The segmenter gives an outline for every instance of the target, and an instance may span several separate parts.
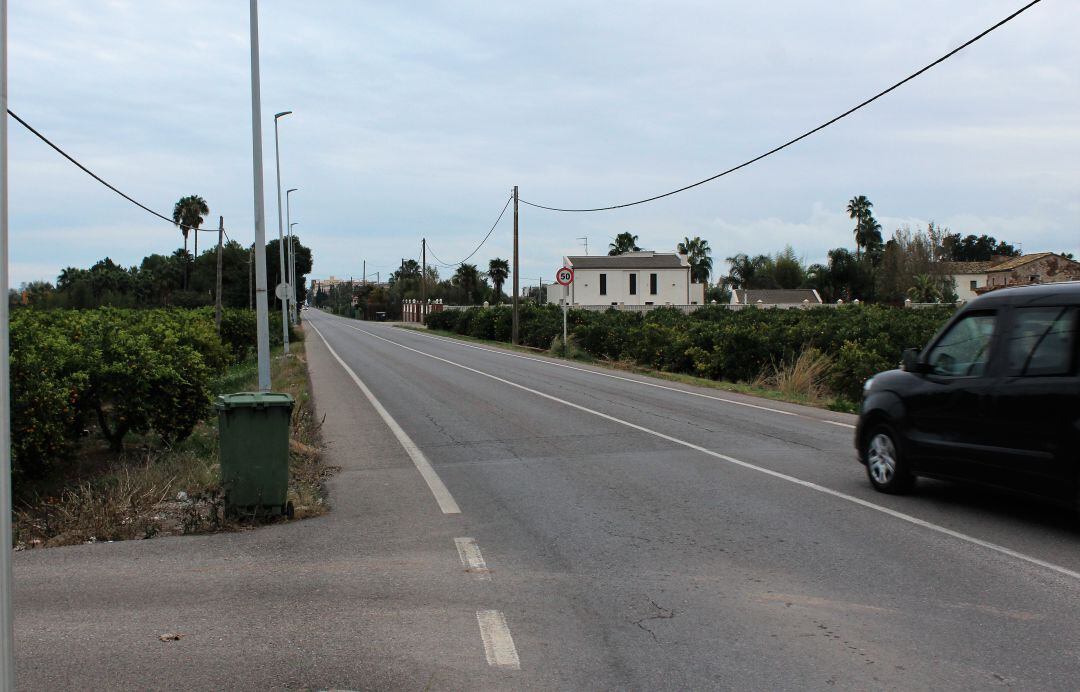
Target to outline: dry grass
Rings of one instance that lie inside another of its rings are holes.
[[[190,438],[171,448],[164,448],[151,438],[136,439],[118,455],[110,454],[104,444],[96,448],[89,444],[86,456],[65,467],[72,476],[46,479],[20,490],[14,514],[14,537],[17,549],[241,529],[283,519],[265,516],[226,518],[220,486],[216,416],[199,425]],[[324,481],[333,470],[321,465],[319,427],[310,394],[303,343],[294,343],[291,356],[273,358],[274,391],[287,391],[296,401],[291,421],[289,498],[293,503],[297,520],[327,512]],[[256,389],[258,380],[254,363],[245,363],[231,368],[214,387],[218,393]]]
[[[793,360],[776,364],[760,375],[754,385],[771,388],[792,399],[814,402],[820,401],[826,393],[825,380],[832,365],[831,359],[820,351],[811,348],[803,351]]]

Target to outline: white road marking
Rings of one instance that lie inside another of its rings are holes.
[[[312,323],[311,325],[332,355],[349,375],[391,430],[399,442],[408,454],[433,494],[442,512],[446,514],[460,514],[460,508],[423,453],[352,369],[348,366],[330,345],[317,327]]]
[[[731,457],[695,444],[557,397],[441,357],[430,354],[393,341],[368,331],[351,327],[372,337],[423,356],[460,368],[569,407],[668,441],[730,463],[745,468],[816,491],[901,520],[906,522],[1052,571],[1080,581],[1080,572],[971,536],[818,484]]]
[[[487,660],[490,666],[515,670],[520,669],[520,663],[518,655],[513,639],[502,612],[495,610],[483,610],[476,613]]]
[[[491,577],[481,552],[474,538],[468,537],[460,537],[454,539],[462,563],[466,570],[481,580],[489,581]]]
[[[420,330],[412,330],[419,336],[448,342],[461,346],[508,357],[523,359],[555,367],[559,367],[617,380],[689,395],[734,405],[766,411],[783,415],[792,416],[852,429],[856,428],[852,424],[829,420],[803,414],[702,393],[612,374],[543,359],[480,346],[455,339],[425,333]],[[362,331],[355,327],[345,324],[350,328]]]

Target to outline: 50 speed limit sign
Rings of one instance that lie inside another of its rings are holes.
[[[572,268],[566,267],[560,267],[556,273],[556,282],[564,286],[568,286],[573,282],[574,272]]]

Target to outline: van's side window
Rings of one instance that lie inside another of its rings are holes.
[[[1074,368],[1074,340],[1076,336],[1077,309],[1070,307],[1040,307],[1036,308],[1018,308],[1014,310],[1012,324],[1007,341],[1007,349],[1009,361],[1009,374],[1015,376],[1040,376],[1069,374]]]
[[[934,346],[927,358],[934,374],[948,376],[975,377],[983,375],[990,358],[990,349],[996,318],[992,313],[969,314],[953,325]]]

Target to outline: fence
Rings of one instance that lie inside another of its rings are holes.
[[[440,300],[429,300],[425,303],[414,299],[408,299],[403,302],[402,309],[402,320],[406,322],[423,323],[425,315],[435,312],[440,312],[444,309],[457,309],[453,307],[443,305]]]

